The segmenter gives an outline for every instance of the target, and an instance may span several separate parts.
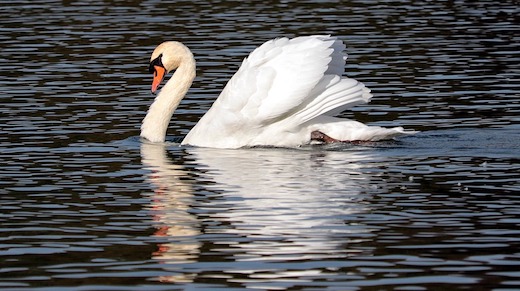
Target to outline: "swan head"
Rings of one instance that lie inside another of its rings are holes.
[[[186,46],[179,42],[173,41],[168,41],[162,43],[156,47],[151,56],[149,68],[149,72],[154,74],[151,91],[155,93],[164,79],[167,74],[172,71],[180,67],[185,59],[193,60],[193,56],[190,50]]]

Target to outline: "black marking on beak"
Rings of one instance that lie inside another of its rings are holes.
[[[158,57],[151,61],[148,69],[150,73],[154,73],[155,71],[155,66],[160,66],[164,68],[164,65],[162,63],[162,55],[161,53]]]

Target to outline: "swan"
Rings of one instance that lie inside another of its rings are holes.
[[[368,103],[373,96],[363,83],[343,76],[346,57],[344,43],[335,37],[328,35],[299,36],[291,39],[285,37],[269,40],[254,50],[242,63],[211,107],[180,143],[184,145],[218,148],[235,148],[257,146],[296,147],[313,143],[323,143],[365,141],[379,141],[414,132],[405,130],[401,127],[387,128],[376,126],[369,126],[357,121],[335,117],[339,113],[355,105]],[[141,125],[141,137],[151,142],[164,142],[170,120],[174,112],[192,84],[195,77],[196,62],[192,53],[186,45],[176,41],[165,41],[154,49],[150,60],[149,71],[154,74],[151,90],[155,94],[168,72],[176,71],[160,91],[151,105]]]

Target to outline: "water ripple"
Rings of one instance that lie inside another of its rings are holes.
[[[356,0],[340,4],[336,1],[271,1],[246,4],[223,1],[167,3],[163,1],[36,1],[14,0],[0,7],[2,17],[0,63],[0,161],[0,218],[1,288],[12,290],[98,290],[244,289],[398,289],[419,290],[440,288],[453,290],[470,288],[503,289],[518,287],[519,241],[519,126],[520,122],[518,6],[515,1],[488,2],[444,1],[415,3]],[[178,142],[209,107],[248,52],[269,38],[322,33],[337,35],[348,45],[347,74],[365,83],[375,95],[371,103],[346,112],[342,116],[381,126],[401,126],[423,131],[415,136],[391,142],[287,149],[218,150],[180,147]],[[169,142],[161,146],[142,143],[138,137],[140,123],[152,99],[146,62],[158,41],[180,39],[192,49],[198,61],[197,79],[170,125]]]

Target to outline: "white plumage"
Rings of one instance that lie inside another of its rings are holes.
[[[343,77],[346,57],[344,53],[345,47],[342,41],[330,36],[307,36],[290,39],[282,38],[268,41],[253,51],[230,80],[212,106],[183,140],[182,144],[207,147],[226,148],[237,148],[247,146],[274,146],[293,147],[311,143],[312,132],[319,132],[336,141],[374,141],[392,138],[399,135],[408,133],[400,127],[392,128],[370,127],[356,121],[333,117],[339,113],[355,105],[369,102],[371,97],[370,91],[361,83],[351,78]],[[191,68],[183,67],[184,55],[177,58],[168,55],[174,51],[178,53],[184,51],[170,47],[183,45],[177,42],[167,42],[159,46],[152,55],[152,64],[160,57],[167,72],[177,68],[176,73],[157,97],[155,102],[163,98],[172,100],[172,109],[167,119],[171,118],[173,111],[186,92],[179,92],[168,84],[173,81],[191,85],[192,77],[181,78],[174,76],[196,68],[194,60]],[[144,118],[141,135],[153,141],[164,140],[164,134],[145,129],[154,127],[147,124]],[[156,114],[150,109],[147,115]]]

